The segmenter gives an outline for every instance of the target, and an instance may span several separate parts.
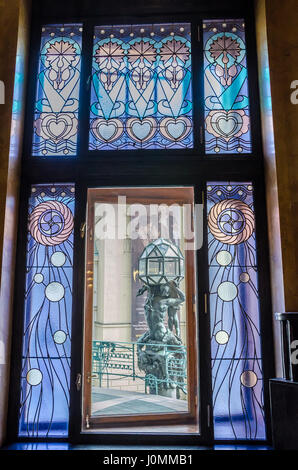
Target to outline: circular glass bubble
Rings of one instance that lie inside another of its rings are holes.
[[[45,290],[45,294],[48,300],[52,301],[53,302],[57,302],[61,300],[64,296],[64,292],[65,292],[63,285],[58,282],[54,282],[56,281],[49,283]]]
[[[238,292],[237,286],[233,283],[229,281],[224,281],[226,282],[221,283],[218,288],[218,296],[224,301],[230,301],[234,300],[237,296]]]
[[[217,263],[222,266],[226,266],[229,265],[232,260],[232,256],[231,253],[225,250],[221,250],[223,251],[219,251],[216,256]]]
[[[241,374],[240,379],[240,380],[243,386],[250,388],[254,387],[257,383],[258,379],[257,376],[254,371],[250,370],[246,370]]]
[[[54,333],[53,338],[55,343],[58,344],[63,344],[66,340],[67,336],[65,332],[62,330],[58,330]]]
[[[246,272],[244,272],[240,274],[239,278],[241,282],[245,283],[249,282],[250,278],[249,274]]]
[[[54,253],[53,253],[51,257],[51,262],[54,266],[59,267],[63,266],[65,264],[66,260],[66,256],[62,251],[58,251]]]
[[[227,332],[223,330],[221,330],[217,332],[215,336],[215,339],[218,344],[222,345],[227,343],[229,339],[229,336]]]
[[[34,279],[35,283],[39,284],[43,282],[44,278],[43,274],[39,273],[37,273],[34,275]]]
[[[42,379],[43,378],[42,373],[39,369],[33,368],[27,372],[26,379],[28,384],[34,386],[38,385],[41,383]]]

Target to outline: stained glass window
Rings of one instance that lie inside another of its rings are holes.
[[[217,183],[209,182],[207,188],[209,273],[212,371],[213,381],[213,397],[214,433],[216,439],[265,439],[263,399],[263,383],[260,336],[260,316],[258,285],[258,274],[256,254],[255,223],[253,200],[253,188],[251,183]]]
[[[81,24],[65,24],[61,25],[46,25],[42,29],[37,88],[35,105],[34,128],[32,148],[33,155],[42,156],[66,156],[76,155],[77,149],[78,115],[79,93],[81,61],[81,44],[82,28]]]
[[[251,152],[250,118],[246,60],[245,27],[243,20],[205,20],[203,24],[204,56],[204,96],[205,118],[205,149],[207,154],[214,154],[247,153]]]
[[[114,150],[191,148],[193,145],[192,128],[191,52],[190,33],[190,24],[181,24],[130,25],[114,26],[99,26],[95,27],[94,43],[91,100],[89,150]]]
[[[19,435],[32,437],[41,436],[62,436],[68,434],[69,397],[72,289],[74,187],[71,183],[55,185],[33,185],[29,205],[28,239],[27,246],[25,312],[21,382],[21,400],[19,430]]]

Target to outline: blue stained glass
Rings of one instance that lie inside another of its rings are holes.
[[[192,121],[191,58],[190,23],[174,24],[99,26],[95,27],[91,97],[89,150],[117,150],[187,148],[193,148]]]
[[[253,187],[251,183],[219,183],[209,182],[207,188],[208,236],[209,286],[213,393],[214,434],[216,439],[265,439],[262,362],[260,334],[260,314],[258,288],[258,272],[256,254],[255,227],[253,200]]]
[[[82,24],[61,24],[59,25],[46,25],[42,29],[38,77],[35,106],[34,129],[32,147],[32,154],[39,156],[72,156],[77,154],[78,113],[81,60],[81,46]]]
[[[21,393],[19,435],[32,437],[45,436],[68,436],[69,404],[69,391],[71,348],[72,279],[73,243],[74,184],[54,184],[52,185],[35,185],[32,189],[29,205],[28,241],[27,248],[25,309],[21,385]]]
[[[251,153],[250,113],[249,106],[245,37],[245,25],[243,20],[207,20],[203,21],[204,61],[204,97],[205,119],[205,150],[207,154],[232,154]]]

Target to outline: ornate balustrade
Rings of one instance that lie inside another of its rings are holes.
[[[152,344],[148,343],[120,342],[102,341],[93,341],[92,354],[92,375],[94,380],[99,387],[104,386],[108,388],[113,385],[113,381],[129,379],[133,381],[140,380],[144,383],[144,393],[148,392],[157,394],[161,385],[165,385],[168,388],[176,388],[187,394],[187,379],[186,375],[187,367],[187,356],[185,346],[181,345]],[[146,374],[138,368],[138,362],[139,354],[142,347],[149,347],[159,351],[159,356],[163,357],[164,370],[163,377],[159,378],[154,375],[154,370],[151,374]]]

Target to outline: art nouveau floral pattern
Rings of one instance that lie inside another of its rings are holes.
[[[215,20],[203,22],[204,34],[204,78],[205,100],[205,144],[206,152],[211,154],[230,153],[251,153],[250,121],[249,104],[246,62],[246,52],[244,28],[243,20]]]
[[[50,155],[63,156],[76,155],[78,120],[78,107],[80,76],[81,50],[81,25],[53,25],[42,28],[42,33],[39,69],[35,107],[35,115],[32,151],[33,155],[46,156]]]
[[[178,148],[193,147],[192,130],[191,56],[189,24],[159,24],[161,25],[109,26],[95,27],[91,100],[89,149],[100,150],[150,148]]]
[[[264,412],[263,367],[261,346],[260,323],[259,284],[256,245],[254,199],[254,189],[251,182],[207,182],[207,210],[208,240],[210,332],[214,437],[218,439],[265,439],[266,435]]]
[[[67,437],[68,433],[70,390],[72,305],[73,251],[75,200],[75,184],[38,184],[32,186],[29,201],[25,288],[20,400],[19,417],[19,436],[32,438],[43,437]]]

